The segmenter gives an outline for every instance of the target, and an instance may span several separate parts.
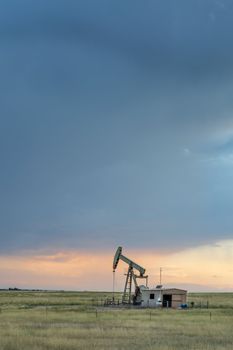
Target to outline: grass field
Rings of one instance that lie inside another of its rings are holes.
[[[189,294],[189,301],[194,301],[196,306],[202,306],[202,308],[196,308],[184,311],[179,310],[115,309],[100,307],[96,307],[97,299],[99,303],[110,295],[106,293],[74,292],[21,292],[15,291],[7,292],[1,291],[0,296],[0,350],[24,350],[91,349],[117,349],[122,350],[131,349],[176,350],[180,349],[197,350],[207,349],[220,350],[233,350],[233,294],[228,293],[198,294]]]

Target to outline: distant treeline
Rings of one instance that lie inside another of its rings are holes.
[[[35,292],[49,292],[49,290],[37,289],[23,289],[15,287],[13,288],[9,287],[11,288],[6,289],[8,288],[6,288],[1,289],[0,287],[0,291],[20,291]],[[56,291],[59,292],[65,292],[62,290],[58,290],[60,291]]]

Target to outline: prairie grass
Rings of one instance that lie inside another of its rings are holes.
[[[85,292],[81,293],[61,292],[0,292],[0,350],[42,350],[94,349],[103,350],[107,349],[122,350],[130,349],[167,350],[205,350],[233,350],[233,294],[220,294],[208,295],[208,299],[212,298],[211,309],[193,309],[185,311],[177,310],[117,309],[97,307],[92,304],[98,300],[110,295],[106,293],[93,293]],[[193,294],[188,297],[198,302],[199,300],[206,301],[206,294]]]

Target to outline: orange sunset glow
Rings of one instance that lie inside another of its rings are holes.
[[[6,255],[0,257],[0,271],[1,285],[7,288],[10,287],[48,289],[81,290],[112,290],[112,263],[114,252],[87,252],[75,250],[66,250],[50,254],[43,252],[34,253],[24,256],[19,255],[11,256]],[[205,245],[171,253],[160,253],[149,250],[145,251],[137,250],[125,250],[126,254],[146,268],[149,278],[149,285],[153,286],[159,283],[159,268],[162,267],[162,283],[167,286],[171,285],[189,289],[190,291],[201,290],[230,290],[233,286],[232,279],[233,267],[233,240],[219,241],[212,245]],[[116,290],[122,290],[124,279],[124,273],[127,266],[121,261],[116,272]]]

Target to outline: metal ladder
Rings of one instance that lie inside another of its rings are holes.
[[[129,266],[126,277],[126,280],[124,289],[124,293],[122,299],[122,303],[125,304],[131,304],[132,300],[130,299],[132,299],[131,295],[132,289],[133,269],[133,267],[131,266]]]

